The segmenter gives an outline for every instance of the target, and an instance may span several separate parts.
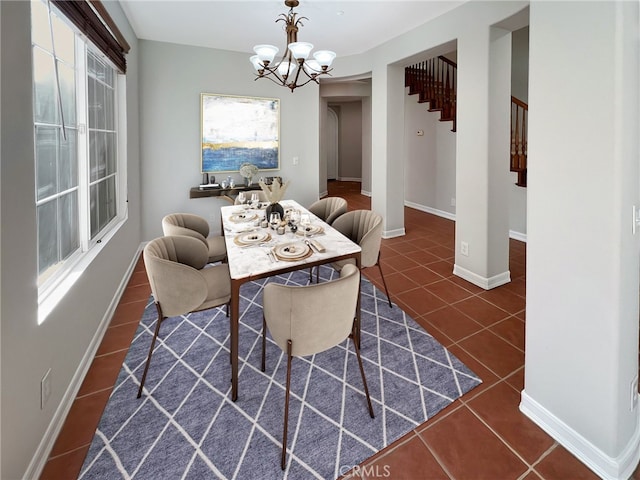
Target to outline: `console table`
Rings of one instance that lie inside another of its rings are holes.
[[[261,190],[260,184],[255,183],[249,186],[241,185],[237,185],[232,188],[210,187],[191,187],[189,194],[189,198],[221,197],[234,204],[235,197],[240,192],[246,191]]]

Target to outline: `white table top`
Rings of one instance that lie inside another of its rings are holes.
[[[321,253],[312,248],[312,255],[297,261],[274,260],[268,253],[279,244],[303,241],[304,237],[300,235],[294,235],[287,230],[286,234],[280,235],[270,228],[262,228],[258,225],[264,218],[265,210],[246,210],[247,215],[257,214],[258,218],[247,222],[235,222],[231,220],[232,215],[244,212],[246,207],[239,205],[221,207],[221,216],[227,251],[229,269],[231,278],[236,280],[258,275],[263,275],[271,272],[275,274],[280,270],[298,266],[321,261],[325,263],[339,256],[355,254],[361,251],[360,246],[356,244],[293,200],[285,200],[280,202],[284,209],[294,208],[310,215],[312,225],[321,225],[325,232],[308,238],[314,240],[322,245],[326,250]],[[271,241],[265,244],[260,244],[256,246],[239,246],[234,240],[236,236],[252,230],[256,232],[269,232],[271,236]]]

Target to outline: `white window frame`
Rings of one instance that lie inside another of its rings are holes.
[[[104,55],[69,22],[62,13],[56,10],[56,16],[65,20],[68,26],[75,32],[76,52],[76,99],[82,99],[76,102],[76,114],[78,129],[77,139],[78,185],[79,194],[78,205],[79,248],[65,260],[61,264],[38,288],[38,324],[42,324],[55,307],[115,235],[128,219],[127,188],[127,165],[126,76],[120,73],[110,60]],[[88,122],[88,83],[87,56],[89,50],[114,69],[114,125],[116,133],[116,216],[91,240],[90,205],[90,162]],[[34,177],[34,186],[38,178]]]

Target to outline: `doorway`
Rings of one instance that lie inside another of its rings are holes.
[[[327,144],[326,143],[327,151],[327,180],[336,180],[338,177],[339,153],[339,121],[338,116],[332,108],[328,108],[326,138]]]

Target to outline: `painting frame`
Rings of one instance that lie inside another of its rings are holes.
[[[280,99],[276,98],[255,97],[205,93],[200,94],[200,139],[201,145],[200,168],[202,174],[209,173],[238,172],[241,165],[245,163],[251,163],[261,171],[274,171],[280,169]]]

